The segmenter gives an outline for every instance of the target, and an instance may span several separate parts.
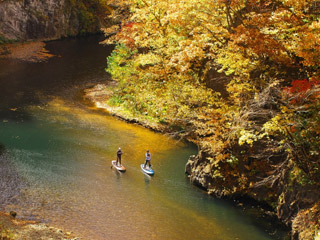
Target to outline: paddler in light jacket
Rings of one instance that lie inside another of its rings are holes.
[[[148,149],[145,155],[146,159],[145,160],[144,168],[146,168],[147,163],[148,164],[150,169],[151,167],[151,153],[149,151]]]

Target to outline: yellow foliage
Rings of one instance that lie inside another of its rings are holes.
[[[242,129],[240,132],[240,136],[238,141],[239,145],[242,145],[246,143],[250,145],[251,146],[252,146],[254,142],[258,140],[257,134],[252,130],[248,131],[249,130]]]
[[[277,115],[265,123],[260,131],[253,127],[244,114],[253,98],[258,101],[258,96],[264,88],[280,83],[287,86],[292,79],[291,70],[295,71],[304,76],[318,76],[320,61],[320,23],[317,17],[310,12],[312,1],[306,0],[281,0],[278,5],[273,1],[251,1],[236,0],[232,1],[188,0],[130,0],[130,18],[122,24],[115,38],[119,45],[110,59],[109,70],[114,79],[118,80],[121,90],[118,94],[124,107],[138,114],[145,114],[169,125],[179,126],[178,131],[188,133],[191,139],[214,156],[213,165],[230,158],[226,153],[232,144],[253,146],[255,142],[262,138],[274,135],[284,139],[280,144],[286,144],[293,133],[291,128],[299,124],[295,121],[300,112],[284,102]],[[213,71],[218,71],[223,74],[227,96],[223,98],[216,92],[206,87],[207,74]],[[299,132],[299,137],[310,137],[311,129],[318,133],[320,128],[314,124],[306,130]],[[317,116],[315,107],[311,116]]]
[[[320,230],[317,229],[315,232],[314,240],[320,240]]]

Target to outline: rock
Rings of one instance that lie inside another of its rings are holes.
[[[314,236],[315,230],[315,226],[310,225],[310,220],[311,216],[309,216],[303,211],[299,211],[299,212],[295,218],[293,219],[292,226],[292,239],[297,240],[301,239],[306,240],[312,240],[316,239]]]
[[[10,49],[6,46],[2,46],[0,49],[0,55],[7,55],[11,53]]]
[[[196,157],[195,155],[191,155],[189,158],[189,159],[185,167],[185,173],[188,173],[186,174],[190,175],[194,164],[194,162],[196,158]]]
[[[203,170],[203,173],[208,174],[212,173],[211,172],[211,168],[210,164],[208,164],[203,168],[202,172]]]
[[[10,211],[10,216],[14,218],[18,215],[17,214],[15,211]]]

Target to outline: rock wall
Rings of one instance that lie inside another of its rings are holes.
[[[0,3],[0,37],[5,39],[26,40],[39,39],[43,40],[54,39],[58,39],[62,37],[78,35],[82,30],[80,13],[77,9],[75,5],[68,0],[2,0]],[[95,22],[90,28],[90,32],[96,32],[100,30],[99,22]]]
[[[239,188],[238,184],[234,182],[229,185],[218,180],[211,174],[214,170],[209,161],[210,156],[200,150],[198,155],[194,155],[190,157],[186,165],[185,171],[192,183],[207,191],[211,195],[218,197],[234,198],[238,199],[244,197],[248,197],[260,202],[264,206],[268,205],[271,207],[265,208],[267,215],[272,216],[276,216],[282,223],[291,228],[291,240],[315,240],[314,234],[318,231],[320,237],[320,232],[316,226],[320,212],[320,204],[319,206],[320,192],[318,186],[311,184],[303,184],[295,182],[290,182],[290,172],[293,168],[289,162],[285,169],[278,172],[281,176],[273,186],[260,185],[256,180],[256,186],[246,188],[235,191],[229,191],[233,188]],[[239,170],[240,175],[247,175],[249,172]],[[273,212],[269,210],[273,208]],[[270,179],[274,178],[269,176]]]
[[[278,149],[280,139],[274,137],[269,140],[265,139],[261,139],[256,142],[253,147],[247,146],[240,147],[235,145],[231,147],[232,153],[238,160],[236,165],[230,166],[230,162],[222,161],[217,164],[211,163],[215,155],[207,153],[204,149],[199,150],[198,155],[190,157],[186,165],[185,171],[192,183],[206,190],[208,193],[218,197],[236,198],[243,197],[248,197],[269,206],[273,209],[273,214],[286,225],[292,227],[292,239],[297,240],[314,240],[313,236],[317,230],[315,226],[320,215],[320,193],[319,186],[315,183],[304,178],[304,175],[299,176],[300,171],[296,164],[288,159],[286,151]],[[249,120],[254,122],[257,128],[261,127],[264,122],[272,117],[278,111],[277,106],[278,96],[276,88],[271,88],[264,94],[266,101],[254,104],[250,111]],[[254,109],[258,106],[259,109]],[[240,154],[244,152],[247,154]]]

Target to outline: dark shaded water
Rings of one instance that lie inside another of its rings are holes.
[[[212,198],[190,184],[184,174],[184,166],[189,156],[197,152],[194,146],[176,141],[138,126],[129,124],[89,108],[81,102],[80,93],[84,87],[106,81],[108,77],[104,70],[106,66],[106,57],[113,48],[99,45],[97,36],[79,39],[69,39],[47,43],[47,48],[58,56],[44,63],[24,63],[13,61],[0,61],[0,142],[5,150],[0,159],[0,210],[8,211],[13,210],[22,218],[39,220],[73,232],[85,239],[226,239],[283,239],[283,233],[269,222],[259,218],[256,214],[250,214],[228,202]],[[120,145],[125,153],[123,162],[127,168],[127,173],[121,174],[110,168],[110,162],[115,156],[115,152]],[[153,156],[152,162],[156,173],[154,177],[148,177],[141,172],[139,165],[143,162],[145,149],[150,149]]]

